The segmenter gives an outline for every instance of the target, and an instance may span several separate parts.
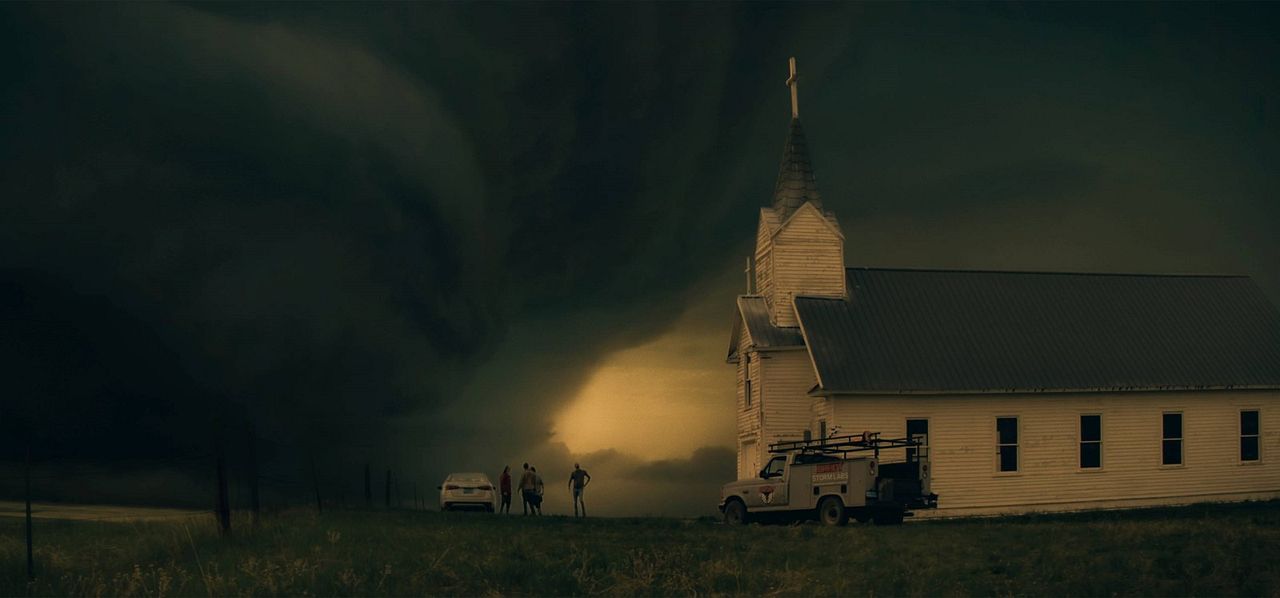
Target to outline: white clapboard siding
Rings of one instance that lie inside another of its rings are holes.
[[[759,462],[759,440],[761,425],[761,405],[760,396],[761,362],[759,352],[751,350],[752,340],[746,327],[742,325],[742,332],[739,342],[739,352],[736,400],[738,440],[738,479],[753,476],[760,468],[754,464]],[[746,400],[745,395],[746,379],[749,374],[752,382],[750,406]]]
[[[792,301],[795,295],[808,295],[841,297],[845,295],[845,273],[843,255],[843,240],[824,215],[810,204],[805,204],[789,219],[773,237],[770,258],[772,299],[770,303],[774,320],[778,326],[797,327]]]
[[[811,407],[811,419],[809,428],[813,433],[813,437],[819,437],[817,431],[820,430],[819,421],[835,422],[833,411],[834,400],[826,397],[818,397],[813,400]]]
[[[771,302],[774,286],[773,282],[772,241],[773,229],[769,221],[777,218],[772,216],[772,210],[768,208],[763,208],[758,226],[756,249],[754,258],[755,282],[755,292],[765,297],[767,304]]]
[[[765,445],[783,440],[800,440],[809,426],[812,413],[812,399],[806,392],[816,384],[808,352],[801,348],[797,350],[774,351],[761,354],[764,383],[761,387],[763,414],[763,441]]]
[[[774,290],[774,283],[772,263],[772,253],[771,250],[756,256],[755,269],[755,292],[764,297],[767,305],[772,305]]]
[[[1228,391],[996,395],[833,397],[834,419],[845,433],[876,430],[887,436],[904,436],[906,418],[928,417],[933,491],[940,495],[937,514],[1006,513],[1194,502],[1200,500],[1238,500],[1280,496],[1280,391]],[[997,472],[995,418],[1016,415],[1019,419],[1019,472],[1012,474]],[[1079,415],[1099,413],[1102,417],[1102,469],[1079,469]],[[1161,466],[1162,412],[1183,412],[1184,466]],[[1239,412],[1252,407],[1261,410],[1261,461],[1242,465],[1239,460]],[[885,454],[886,459],[901,459],[901,455]]]

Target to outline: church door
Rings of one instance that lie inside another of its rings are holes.
[[[740,446],[738,473],[738,479],[749,479],[757,477],[760,470],[759,455],[756,442],[752,440],[742,442]]]

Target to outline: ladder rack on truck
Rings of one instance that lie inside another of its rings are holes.
[[[918,459],[922,451],[928,450],[923,441],[913,438],[881,438],[880,432],[862,432],[864,433],[828,437],[816,439],[780,442],[769,445],[769,453],[780,454],[796,452],[812,454],[839,455],[843,458],[848,458],[848,454],[869,451],[878,459],[881,450],[898,449],[917,449],[908,453],[911,460]]]

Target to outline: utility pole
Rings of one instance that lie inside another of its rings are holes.
[[[385,489],[385,504],[386,508],[391,508],[391,484],[392,482],[391,471],[389,468],[386,472]]]
[[[28,581],[34,581],[34,569],[32,527],[31,484],[31,442],[28,436],[25,464],[25,520],[26,542],[27,574]]]

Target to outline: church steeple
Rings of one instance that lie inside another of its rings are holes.
[[[798,116],[798,76],[795,58],[791,57],[789,61],[789,76],[786,82],[790,89],[792,113],[792,117],[773,197],[772,206],[783,221],[806,202],[811,202],[821,211],[821,201],[809,157],[804,132]]]
[[[812,202],[817,209],[822,210],[821,201],[809,156],[803,128],[798,117],[793,117],[787,137],[771,205],[783,221],[806,202]]]
[[[763,298],[769,309],[771,325],[786,328],[799,326],[793,305],[794,297],[803,295],[843,299],[847,293],[843,251],[844,237],[833,214],[823,209],[810,160],[804,133],[798,115],[797,81],[795,59],[791,58],[788,82],[791,92],[792,116],[771,206],[760,209],[756,249],[749,272],[754,282],[747,290]]]

